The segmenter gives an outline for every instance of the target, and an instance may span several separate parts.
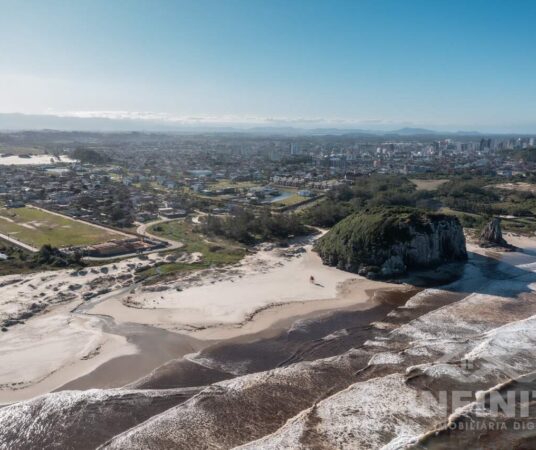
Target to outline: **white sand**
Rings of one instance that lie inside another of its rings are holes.
[[[17,155],[12,156],[0,157],[0,165],[48,165],[55,164],[59,162],[66,163],[73,163],[77,161],[72,159],[64,155],[59,157],[59,160],[51,155],[33,155],[29,158],[22,158]]]
[[[136,348],[123,337],[102,332],[101,318],[90,314],[107,314],[119,322],[132,322],[156,325],[171,330],[186,330],[202,339],[220,339],[261,331],[286,318],[306,315],[316,311],[349,307],[364,303],[369,296],[366,290],[385,286],[385,283],[373,282],[343,271],[324,266],[308,245],[307,252],[293,257],[277,255],[279,250],[264,250],[249,256],[237,268],[208,271],[203,275],[194,275],[195,282],[188,284],[185,280],[164,284],[162,292],[150,292],[137,288],[133,295],[128,293],[133,280],[124,277],[137,267],[154,263],[162,258],[153,254],[147,262],[132,258],[117,263],[85,270],[82,274],[67,270],[50,271],[26,275],[0,277],[0,320],[15,318],[23,312],[29,311],[32,304],[45,305],[45,310],[25,319],[25,323],[9,327],[7,332],[0,333],[0,404],[29,398],[55,389],[91,371],[111,358],[135,352]],[[82,295],[105,288],[111,291],[86,303]],[[143,308],[126,307],[123,302],[129,296]],[[81,303],[89,310],[82,313],[71,312]],[[185,289],[181,292],[176,290],[177,282]],[[309,282],[310,275],[314,275],[316,284]]]
[[[168,329],[188,333],[194,332],[196,337],[220,338],[259,330],[259,325],[265,327],[286,316],[305,314],[318,310],[333,309],[364,302],[369,298],[364,290],[389,286],[385,283],[370,281],[356,275],[323,265],[317,254],[312,251],[312,246],[307,244],[305,253],[289,259],[276,255],[276,251],[262,251],[246,259],[241,266],[246,269],[243,276],[232,276],[222,280],[209,282],[178,291],[173,287],[161,292],[145,292],[139,289],[134,293],[112,297],[95,305],[89,312],[111,316],[118,322],[134,322],[155,325]],[[340,286],[350,280],[359,280],[352,290],[354,295],[340,295]],[[313,284],[309,279],[312,274],[316,280]],[[250,324],[252,317],[257,324]]]
[[[243,262],[232,268],[210,270],[156,286],[159,292],[151,291],[134,285],[128,276],[136,269],[163,258],[153,254],[148,262],[134,258],[75,274],[71,269],[0,278],[0,320],[14,317],[28,310],[33,303],[46,306],[45,310],[0,334],[0,402],[9,402],[26,398],[58,388],[69,381],[85,374],[111,358],[137,351],[124,338],[102,332],[102,319],[92,314],[111,316],[117,323],[131,322],[154,325],[170,330],[190,333],[201,339],[223,339],[269,329],[274,324],[293,317],[306,316],[314,312],[345,308],[363,308],[373,289],[384,288],[393,285],[368,280],[353,274],[323,265],[309,243],[303,253],[295,252],[296,248],[285,250],[262,250],[245,258]],[[82,300],[83,295],[106,288],[109,292],[86,302]],[[84,304],[84,312],[74,313],[70,312],[80,304]],[[309,281],[311,275],[315,276],[315,284]]]
[[[104,333],[101,328],[102,324],[99,318],[70,312],[83,302],[82,295],[102,288],[121,289],[122,283],[117,278],[132,270],[129,266],[148,263],[133,259],[85,271],[83,275],[75,275],[72,270],[50,271],[25,275],[0,276],[0,321],[16,317],[23,312],[27,312],[32,304],[45,305],[45,309],[19,324],[9,327],[7,332],[0,332],[0,404],[26,399],[55,389],[93,370],[106,361],[121,355],[131,354],[136,351],[136,347],[126,342],[125,337]],[[78,290],[69,289],[73,285],[81,285]]]
[[[99,319],[71,314],[69,305],[63,305],[50,312],[34,318],[22,326],[17,326],[0,335],[0,405],[31,398],[58,388],[72,379],[90,372],[103,363],[120,355],[136,353],[136,348],[123,337],[102,332]]]
[[[521,249],[526,250],[536,250],[536,236],[525,236],[512,233],[505,233],[503,237],[504,237],[507,242]]]

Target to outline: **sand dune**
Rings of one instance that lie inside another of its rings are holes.
[[[152,292],[138,288],[133,292],[111,297],[95,305],[89,313],[111,316],[117,322],[133,322],[149,324],[185,333],[194,333],[197,338],[221,339],[244,333],[257,331],[284,317],[309,313],[316,310],[334,309],[366,301],[369,297],[368,290],[389,286],[389,283],[375,282],[332,267],[324,266],[310,244],[304,247],[304,252],[289,257],[277,256],[277,250],[264,250],[247,258],[230,275],[222,272],[186,289],[178,291],[174,283],[165,289]],[[351,295],[343,287],[352,284]],[[315,279],[314,283],[308,278],[312,275]]]

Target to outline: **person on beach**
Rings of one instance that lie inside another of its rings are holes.
[[[315,282],[315,280],[314,276],[311,275],[310,278],[310,282],[313,283]]]

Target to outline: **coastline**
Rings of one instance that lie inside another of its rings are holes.
[[[27,326],[16,328],[7,333],[0,349],[0,360],[3,364],[0,370],[0,406],[24,400],[53,391],[72,379],[88,374],[103,364],[118,357],[135,353],[137,349],[122,336],[105,332],[97,319],[89,317],[73,316],[70,312],[72,305],[68,304],[54,307],[49,312],[34,318]]]
[[[172,288],[162,292],[149,292],[151,298],[169,296],[172,308],[137,308],[125,306],[122,301],[131,294],[129,285],[114,285],[112,291],[88,301],[70,300],[51,305],[42,312],[0,335],[4,350],[0,358],[10,370],[0,374],[0,403],[5,404],[64,388],[119,387],[134,381],[167,361],[201,349],[216,342],[264,337],[276,334],[296,320],[342,310],[368,309],[372,304],[369,300],[376,289],[404,289],[398,285],[374,281],[324,265],[308,244],[303,251],[289,257],[282,256],[277,249],[263,249],[247,258],[241,265],[241,271],[225,269],[179,292]],[[34,300],[31,288],[44,274],[34,274],[25,277],[16,285],[8,284],[4,288],[9,295],[19,297],[16,292],[24,292],[24,305]],[[54,286],[67,286],[68,273],[46,274],[50,278],[47,292],[52,293]],[[164,336],[174,347],[161,352],[157,341]],[[37,365],[32,355],[37,347],[48,361]],[[125,259],[113,273],[118,280],[130,262]],[[37,367],[32,379],[24,368],[29,366]],[[215,300],[212,304],[206,301],[195,311],[195,307],[202,298]],[[309,282],[310,274],[315,274],[316,283]],[[143,347],[148,335],[152,344]],[[90,273],[86,276],[93,280],[98,275]],[[27,345],[33,352],[21,352]],[[41,333],[31,333],[32,328],[38,328]]]
[[[0,404],[6,404],[56,390],[101,387],[120,387],[136,381],[166,363],[213,346],[228,345],[272,338],[292,327],[294,323],[341,313],[369,311],[379,304],[374,294],[387,290],[402,298],[405,291],[416,289],[411,285],[372,280],[323,265],[308,243],[304,250],[291,257],[280,256],[274,248],[261,250],[236,267],[213,272],[180,291],[168,284],[163,291],[132,292],[133,286],[117,286],[108,293],[87,301],[74,300],[52,305],[42,313],[0,335],[3,351],[0,358],[10,370],[0,374]],[[480,248],[468,241],[467,246],[470,252],[508,262],[513,258],[518,265],[519,259],[536,252],[536,241],[530,237],[506,235],[507,239],[519,247],[521,251],[507,254]],[[46,355],[51,364],[37,364],[35,378],[28,377],[26,368],[36,364],[25,347]],[[133,307],[124,305],[124,300],[131,295],[146,296],[149,302]],[[121,263],[116,273],[118,279],[133,259]],[[28,287],[39,275],[29,275],[23,284]],[[15,295],[15,288],[8,283],[3,289]],[[66,275],[59,273],[56,277],[65,285]],[[315,275],[315,284],[308,281],[311,274]],[[40,328],[40,334],[30,332]]]

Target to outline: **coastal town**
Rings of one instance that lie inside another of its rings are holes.
[[[0,1],[0,263],[0,450],[536,450],[536,58],[536,1],[300,0],[148,0]]]
[[[145,222],[161,217],[183,217],[193,205],[210,210],[227,211],[234,205],[266,206],[277,209],[291,208],[309,201],[342,184],[351,184],[357,178],[372,174],[445,175],[456,173],[499,175],[505,177],[524,176],[534,170],[536,162],[519,157],[519,152],[534,147],[535,137],[497,138],[464,137],[457,140],[452,138],[437,140],[427,137],[384,141],[380,139],[329,136],[301,138],[275,137],[255,139],[251,137],[147,135],[140,134],[117,136],[81,134],[66,146],[63,133],[56,133],[56,138],[47,136],[49,142],[32,147],[37,132],[28,133],[0,134],[0,200],[10,207],[31,203],[75,217],[120,227],[129,227],[134,221]],[[14,142],[28,146],[27,152],[17,155],[10,154],[9,147]],[[64,156],[60,158],[42,158],[41,152]]]
[[[44,132],[19,132],[0,134],[0,202],[4,208],[0,218],[0,234],[16,244],[19,231],[13,229],[9,211],[30,207],[78,221],[107,228],[114,239],[92,240],[81,246],[67,240],[61,248],[80,251],[87,256],[108,256],[143,252],[162,249],[167,243],[140,237],[135,231],[144,223],[183,218],[194,213],[225,215],[239,208],[277,212],[298,211],[316,203],[330,192],[353,184],[358,180],[375,175],[399,175],[426,179],[431,176],[448,179],[451,174],[484,175],[521,179],[536,168],[536,159],[522,154],[535,145],[535,137],[474,136],[438,137],[426,135],[363,136],[359,135],[257,136],[246,134],[173,135],[135,133],[113,134]],[[29,220],[24,227],[33,227]]]

